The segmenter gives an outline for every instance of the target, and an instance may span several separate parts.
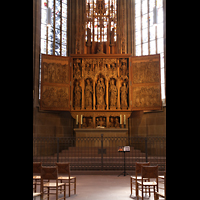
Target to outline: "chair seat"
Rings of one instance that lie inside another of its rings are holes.
[[[163,198],[165,198],[165,197],[164,193],[160,192],[157,192],[155,193]]]
[[[46,183],[45,182],[44,187],[56,187],[56,183]],[[58,183],[58,187],[65,185],[65,183]]]
[[[137,176],[137,180],[142,180],[142,177],[141,176]],[[132,179],[136,180],[136,176],[131,176],[131,180]],[[143,178],[143,180],[147,180],[149,178]]]
[[[41,179],[41,176],[33,176],[33,179]]]
[[[34,193],[33,191],[33,197],[40,196],[41,196],[41,193]]]
[[[69,177],[67,176],[60,176],[59,175],[58,180],[69,180]],[[70,180],[74,179],[76,177],[70,177]]]
[[[143,182],[143,186],[156,186],[158,184],[154,181],[152,182]],[[142,182],[141,181],[137,181],[138,184],[142,185]]]

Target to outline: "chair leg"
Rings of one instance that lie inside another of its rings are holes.
[[[150,189],[150,185],[149,188],[149,198],[151,196]],[[147,180],[150,182],[150,179]]]
[[[58,200],[58,187],[56,187],[56,200]]]
[[[49,187],[48,187],[48,200],[49,200],[49,196],[51,196],[49,195]],[[57,198],[57,197],[56,197]],[[57,200],[57,199],[56,199]]]
[[[143,183],[142,185],[142,200],[143,200]]]
[[[155,198],[153,199],[158,200],[158,196],[155,192],[154,197]]]
[[[138,196],[138,185],[136,180],[135,183],[136,187],[135,185],[136,188],[136,196]]]
[[[64,184],[64,199],[66,199],[66,184]]]
[[[76,178],[75,176],[74,183],[74,194],[76,194]]]
[[[70,183],[70,177],[69,180],[69,198],[70,196],[70,190],[71,192]]]
[[[131,196],[132,194],[132,178],[130,176],[130,180],[131,192]]]

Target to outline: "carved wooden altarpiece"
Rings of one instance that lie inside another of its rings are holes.
[[[128,119],[130,116],[132,111],[141,110],[160,110],[162,107],[161,96],[160,63],[160,56],[159,54],[147,56],[133,57],[129,54],[71,54],[71,57],[66,57],[46,55],[42,55],[41,74],[41,91],[40,110],[57,110],[70,111],[73,118],[77,120],[79,128],[94,128],[98,127],[113,128],[123,128],[125,124],[128,128]]]

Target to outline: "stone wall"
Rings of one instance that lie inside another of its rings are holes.
[[[166,107],[163,107],[163,111],[146,112],[146,113],[142,111],[138,111],[132,112],[131,116],[129,119],[129,132],[130,136],[140,136],[144,137],[149,136],[166,136]]]

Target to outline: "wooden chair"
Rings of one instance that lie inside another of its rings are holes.
[[[140,190],[142,192],[142,196],[139,197],[142,197],[142,200],[143,200],[144,196],[143,198],[144,195],[143,196],[144,190],[144,186],[145,188],[148,187],[149,189],[149,196],[151,191],[150,188],[153,187],[154,197],[155,199],[155,195],[156,194],[154,193],[158,191],[158,165],[156,166],[142,166],[142,179],[141,181],[137,181],[138,189],[137,187],[138,191]],[[156,180],[157,181],[150,182],[150,177],[151,178],[155,178]],[[144,182],[144,178],[145,179],[148,178],[149,180],[146,182]],[[137,194],[137,200],[139,196],[139,192]],[[141,185],[141,189],[139,189],[139,188]],[[155,186],[156,187],[156,191],[155,190]]]
[[[33,200],[41,200],[41,193],[33,193]]]
[[[40,185],[41,175],[41,169],[42,165],[41,162],[33,162],[33,179],[34,193],[36,193],[36,189],[37,185]]]
[[[66,197],[66,190],[65,183],[58,183],[58,168],[57,166],[55,167],[42,167],[41,170],[41,194],[42,199],[44,198],[44,194],[48,194],[47,195],[49,200],[49,194],[53,194],[56,195],[56,200],[61,199],[65,199]],[[58,198],[58,190],[63,191],[64,193],[64,197],[60,198]],[[52,182],[44,183],[44,179],[53,180],[56,182]],[[50,193],[50,190],[56,190],[56,193]],[[45,188],[46,188],[48,192],[46,193],[45,192]],[[63,189],[62,190],[62,185],[65,188]]]
[[[58,180],[62,182],[61,183],[64,181],[67,181],[66,186],[70,187],[69,188],[68,193],[69,191],[69,196],[70,198],[71,191],[74,190],[74,194],[76,194],[76,177],[71,177],[70,174],[70,163],[56,163],[56,164],[58,167]],[[75,185],[74,186],[73,190],[72,188],[71,190],[71,184]]]
[[[133,185],[135,185],[136,197],[138,192],[137,187],[137,181],[142,179],[141,175],[141,171],[142,165],[145,166],[149,166],[150,164],[150,162],[136,162],[136,165],[135,176],[131,176],[130,179],[131,194],[130,196],[132,195]]]
[[[164,172],[164,186],[163,190],[164,188],[164,193],[163,193],[159,191],[155,192],[155,200],[158,200],[160,196],[161,197],[166,199],[166,172]]]

